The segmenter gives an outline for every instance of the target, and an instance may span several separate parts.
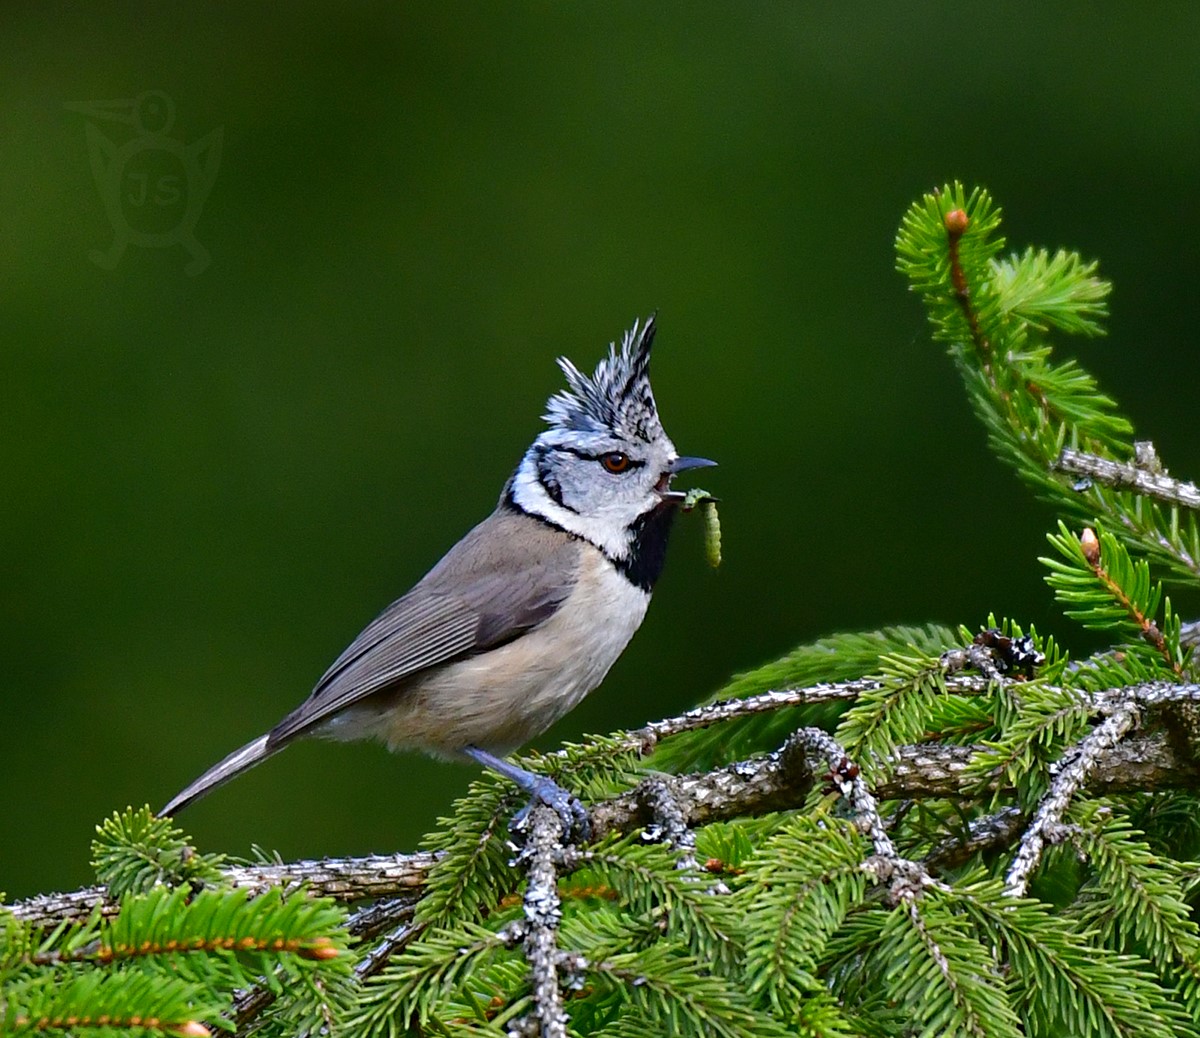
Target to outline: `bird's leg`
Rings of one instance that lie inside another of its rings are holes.
[[[476,762],[510,780],[531,797],[530,803],[518,813],[513,822],[513,826],[519,826],[533,805],[538,802],[550,807],[558,814],[568,839],[575,837],[582,843],[590,838],[590,820],[586,810],[578,798],[549,778],[526,770],[475,746],[469,746],[462,750],[464,754]]]

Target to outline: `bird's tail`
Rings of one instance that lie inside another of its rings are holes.
[[[278,745],[268,747],[268,735],[263,735],[235,751],[207,771],[179,793],[158,813],[160,817],[172,816],[189,804],[278,752],[283,747]]]

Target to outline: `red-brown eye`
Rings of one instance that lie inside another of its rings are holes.
[[[630,460],[628,456],[621,452],[610,452],[600,456],[599,460],[605,469],[613,474],[625,472],[630,467]]]

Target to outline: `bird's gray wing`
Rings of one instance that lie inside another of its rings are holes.
[[[552,616],[573,587],[579,567],[581,542],[558,530],[503,505],[469,533],[407,594],[388,607],[358,635],[318,682],[309,698],[269,733],[267,747],[272,750],[363,698],[394,686],[422,670],[501,645]]]

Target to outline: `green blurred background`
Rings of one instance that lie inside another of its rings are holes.
[[[949,177],[987,184],[1006,210],[1009,243],[1078,247],[1116,281],[1110,338],[1065,345],[1102,379],[1176,473],[1200,477],[1195,340],[1200,142],[1200,16],[1193,5],[740,4],[395,4],[391,5],[6,4],[0,17],[4,303],[0,311],[0,653],[5,661],[0,712],[0,887],[13,896],[85,883],[92,824],[126,803],[155,805],[297,704],[344,644],[490,508],[560,380],[552,359],[563,352],[589,368],[637,314],[661,313],[654,382],[666,427],[681,450],[721,461],[702,483],[721,495],[726,564],[715,574],[704,566],[699,523],[683,522],[648,621],[605,685],[538,745],[670,715],[746,668],[826,632],[932,619],[979,624],[991,609],[1058,630],[1072,647],[1091,643],[1056,614],[1036,561],[1052,519],[989,454],[948,360],[929,341],[923,314],[893,269],[892,235],[908,202]],[[411,849],[465,787],[472,771],[362,745],[300,744],[182,816],[202,847],[244,853],[256,842],[287,857]],[[135,96],[164,90],[177,109],[170,137],[187,145],[222,127],[220,166],[195,231],[212,263],[190,278],[184,248],[130,248],[111,272],[88,259],[114,236],[88,161],[89,122],[119,147],[138,133],[66,106]]]

